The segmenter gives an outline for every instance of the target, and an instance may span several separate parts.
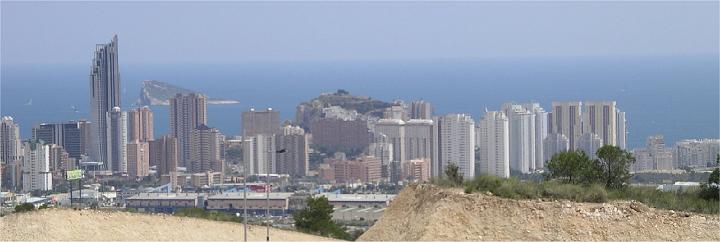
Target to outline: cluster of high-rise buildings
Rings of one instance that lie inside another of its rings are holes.
[[[637,148],[632,151],[637,161],[631,167],[632,172],[649,172],[668,171],[682,169],[687,169],[713,167],[720,152],[720,139],[687,139],[678,141],[672,146],[666,146],[663,135],[655,135],[647,138],[647,142],[645,147]]]
[[[47,191],[53,189],[53,183],[62,182],[66,171],[76,169],[90,169],[103,175],[122,176],[137,180],[153,175],[181,184],[180,178],[197,177],[195,184],[224,182],[226,148],[233,146],[242,150],[242,168],[247,175],[286,174],[294,178],[314,176],[319,180],[332,182],[425,181],[443,174],[448,165],[455,164],[463,176],[468,179],[480,174],[510,177],[511,171],[528,174],[541,170],[553,155],[563,151],[580,150],[594,158],[597,149],[604,145],[612,145],[626,149],[627,131],[625,113],[618,108],[615,101],[575,101],[553,102],[550,110],[543,109],[539,103],[505,103],[494,111],[486,110],[477,122],[471,115],[460,113],[435,115],[431,103],[420,99],[407,104],[398,100],[374,115],[362,114],[355,110],[329,105],[316,109],[298,105],[297,120],[281,124],[280,113],[270,108],[263,110],[251,109],[241,113],[241,134],[227,139],[218,129],[208,126],[207,97],[199,93],[177,94],[169,99],[169,132],[158,137],[154,135],[153,111],[146,107],[122,110],[120,96],[120,77],[117,35],[110,42],[96,45],[90,72],[90,120],[37,124],[32,130],[32,138],[24,141],[20,139],[19,125],[10,117],[3,117],[0,126],[0,185],[5,189],[27,191]],[[632,166],[634,171],[654,171],[707,166],[720,151],[720,140],[681,140],[672,149],[665,146],[662,136],[648,137],[647,147],[633,150],[638,162]],[[312,152],[332,154],[311,170],[308,154]]]
[[[131,179],[141,179],[149,175],[152,167],[156,168],[157,176],[177,172],[178,166],[184,166],[190,173],[213,171],[222,173],[224,165],[224,156],[223,152],[224,136],[216,129],[205,126],[207,122],[205,97],[201,94],[178,95],[171,99],[170,125],[171,133],[155,139],[153,127],[153,113],[147,106],[125,111],[121,109],[120,90],[120,76],[118,60],[118,41],[116,35],[110,42],[96,45],[90,73],[90,103],[91,117],[90,121],[73,121],[58,123],[44,123],[33,127],[32,138],[21,142],[18,126],[11,117],[3,117],[0,134],[2,159],[0,163],[3,170],[0,174],[3,188],[19,191],[45,191],[52,190],[54,182],[63,182],[66,171],[76,169],[89,169],[106,175],[125,176]]]

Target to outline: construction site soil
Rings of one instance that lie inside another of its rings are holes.
[[[720,241],[720,215],[697,214],[650,208],[642,203],[630,201],[617,201],[606,203],[578,203],[566,201],[544,200],[516,200],[502,198],[488,194],[466,194],[460,189],[439,188],[431,185],[417,185],[407,187],[392,202],[379,221],[358,239],[364,241],[473,240],[670,240],[697,240]]]
[[[78,241],[158,241],[216,241],[243,240],[243,227],[240,223],[212,221],[201,219],[175,216],[163,214],[150,214],[108,211],[57,209],[42,209],[44,210],[13,214],[0,218],[0,241],[45,241],[49,240]],[[275,229],[271,229],[271,241],[309,241],[332,240],[327,238],[297,232]],[[249,226],[248,240],[256,241],[266,241],[266,227],[252,226]]]

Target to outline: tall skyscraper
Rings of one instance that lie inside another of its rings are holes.
[[[145,106],[135,109],[131,110],[127,112],[128,116],[128,140],[130,141],[147,142],[154,139],[153,132],[153,113],[149,107]]]
[[[272,135],[280,133],[280,124],[279,111],[274,111],[271,107],[264,111],[256,111],[253,107],[250,110],[242,113],[241,134],[243,137],[247,137],[254,136],[258,134],[268,135]]]
[[[204,125],[200,125],[192,132],[190,144],[191,154],[190,167],[187,169],[192,172],[203,172],[207,171],[224,172],[224,161],[221,154],[224,137],[217,129],[208,127]]]
[[[178,146],[178,166],[188,167],[190,164],[191,153],[190,138],[192,131],[201,125],[207,125],[207,108],[206,97],[202,94],[196,93],[185,94],[178,94],[169,100],[170,106],[169,119],[170,133],[172,136],[177,138]]]
[[[461,174],[467,179],[472,179],[475,174],[475,123],[471,116],[464,114],[449,114],[437,118],[437,122],[435,122],[437,133],[438,150],[437,155],[438,159],[433,166],[433,176],[439,176],[444,171],[448,164],[455,163],[459,168]]]
[[[5,116],[1,118],[0,127],[0,166],[6,166],[3,170],[2,179],[4,179],[3,184],[12,190],[16,190],[23,184],[20,184],[21,179],[22,155],[23,157],[22,145],[20,137],[20,130],[19,125],[15,123],[13,118],[9,116]]]
[[[509,103],[503,105],[502,110],[508,119],[509,123],[510,153],[510,169],[526,174],[535,170],[535,157],[536,153],[535,144],[535,114],[527,110],[520,105]]]
[[[150,141],[149,144],[150,155],[149,160],[150,166],[157,166],[157,171],[159,176],[170,174],[170,172],[176,172],[178,164],[178,144],[177,139],[171,135],[167,135],[159,138],[155,140]]]
[[[486,174],[493,175],[506,178],[510,176],[509,122],[503,112],[492,111],[485,114],[479,123],[477,139],[479,143],[479,172]]]
[[[428,102],[423,100],[418,100],[411,103],[410,116],[411,119],[432,119],[433,113],[433,109],[431,103]]]
[[[583,103],[582,111],[583,127],[583,133],[593,133],[598,135],[602,141],[603,144],[617,146],[617,119],[616,101],[589,101]]]
[[[127,114],[118,107],[114,107],[111,111],[107,113],[106,121],[107,133],[106,131],[107,137],[107,161],[105,164],[108,171],[112,171],[114,173],[127,173]]]
[[[568,151],[570,146],[569,145],[569,139],[565,135],[557,133],[550,133],[543,142],[544,156],[543,160],[546,162],[550,160],[555,154],[562,152]]]
[[[24,152],[22,170],[22,192],[41,191],[47,191],[52,190],[52,176],[50,168],[50,150],[49,146],[38,140],[29,140],[22,143]]]
[[[71,158],[80,159],[82,155],[88,155],[89,142],[90,136],[90,123],[86,121],[72,121],[61,123],[43,123],[33,128],[33,139],[43,140],[47,144],[55,144],[63,147],[68,153]]]
[[[127,144],[127,164],[128,176],[135,179],[140,179],[149,175],[149,163],[150,151],[148,142],[142,142],[134,141]]]
[[[616,135],[617,139],[617,146],[622,149],[627,149],[627,122],[625,114],[626,113],[619,110],[621,109],[617,109],[616,122],[617,120],[617,131]]]
[[[582,125],[581,114],[582,102],[571,101],[569,102],[552,102],[553,109],[552,114],[552,132],[562,134],[569,139],[570,151],[575,149],[576,140],[582,135]]]
[[[91,92],[90,107],[92,117],[91,130],[91,145],[89,150],[91,159],[96,161],[107,162],[108,158],[107,152],[108,148],[107,121],[106,122],[107,114],[112,108],[121,106],[120,96],[121,92],[120,85],[120,78],[118,56],[118,42],[117,35],[114,35],[110,43],[97,45],[94,53],[93,62],[90,74],[90,88]]]
[[[589,158],[593,159],[597,159],[597,150],[601,148],[603,145],[602,139],[598,135],[594,133],[586,133],[582,135],[578,138],[580,139],[576,140],[575,149],[583,151]]]
[[[307,175],[308,171],[308,166],[309,154],[308,156],[309,144],[308,139],[303,129],[297,126],[289,126],[289,125],[282,128],[281,133],[276,138],[276,149],[281,150],[285,148],[286,152],[277,154],[277,169],[274,173],[283,174],[287,174],[293,177],[303,177]]]

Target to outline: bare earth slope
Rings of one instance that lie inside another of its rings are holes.
[[[89,241],[112,240],[133,240],[196,241],[200,240],[211,241],[243,240],[243,225],[238,223],[212,221],[200,219],[151,214],[84,210],[80,211],[57,209],[48,209],[28,213],[14,214],[0,218],[0,241],[27,240],[74,240]],[[308,241],[329,240],[328,238],[320,237],[296,232],[271,229],[271,241]],[[249,240],[258,241],[265,241],[265,227],[249,226]]]
[[[419,240],[707,240],[720,241],[720,216],[676,212],[650,208],[641,203],[632,202],[590,203],[576,203],[564,201],[514,200],[483,194],[465,194],[459,189],[443,189],[428,185],[407,186],[394,200],[377,223],[361,236],[359,240],[369,241],[376,240],[410,241]]]

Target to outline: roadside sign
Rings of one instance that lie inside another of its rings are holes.
[[[81,179],[83,176],[82,170],[78,169],[74,170],[72,170],[66,171],[66,174],[67,180],[74,180]]]

